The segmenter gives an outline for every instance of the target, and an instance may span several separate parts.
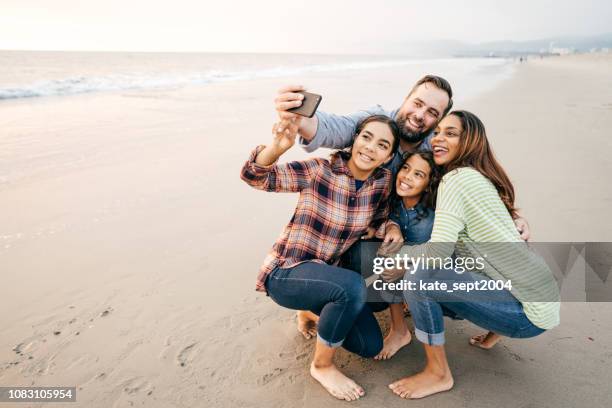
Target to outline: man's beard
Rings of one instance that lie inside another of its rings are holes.
[[[400,138],[406,142],[413,144],[418,143],[424,140],[429,132],[428,131],[422,132],[415,132],[411,131],[406,127],[406,123],[407,119],[405,118],[398,118],[396,121],[400,131]]]

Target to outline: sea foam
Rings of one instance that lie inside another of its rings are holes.
[[[59,96],[98,92],[175,88],[194,85],[204,85],[214,83],[268,78],[297,76],[312,73],[321,73],[339,71],[364,70],[422,64],[423,60],[410,59],[406,60],[360,61],[354,62],[313,64],[297,66],[281,66],[253,69],[232,70],[228,69],[213,69],[200,72],[182,73],[147,73],[137,72],[116,74],[66,77],[62,79],[42,80],[26,84],[0,87],[0,100],[40,97]],[[490,61],[489,64],[496,64],[500,61]]]

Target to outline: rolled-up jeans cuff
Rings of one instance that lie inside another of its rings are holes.
[[[344,340],[339,341],[334,343],[328,341],[323,338],[317,333],[317,336],[318,340],[327,346],[331,348],[337,348],[343,345]]]
[[[418,329],[419,328],[415,328],[415,334],[418,340],[428,345],[433,346],[440,346],[445,344],[445,335],[444,331],[437,333],[428,333]]]

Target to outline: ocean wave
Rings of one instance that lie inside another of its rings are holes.
[[[40,97],[73,95],[77,94],[97,92],[173,88],[194,85],[204,85],[212,83],[302,75],[310,73],[318,73],[338,71],[363,70],[410,65],[422,64],[424,60],[389,60],[387,61],[365,62],[355,62],[336,64],[316,64],[290,67],[282,66],[252,70],[233,71],[211,70],[204,72],[173,74],[144,74],[140,73],[118,74],[102,76],[82,76],[53,80],[39,81],[26,85],[0,88],[0,100]]]

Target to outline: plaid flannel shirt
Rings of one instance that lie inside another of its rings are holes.
[[[377,169],[364,183],[360,189],[356,191],[355,180],[347,166],[348,157],[342,152],[334,154],[330,160],[321,158],[264,166],[255,163],[255,159],[264,146],[258,146],[251,154],[241,171],[241,178],[248,184],[257,189],[274,192],[300,192],[299,200],[294,214],[266,257],[257,277],[256,290],[265,291],[264,285],[267,275],[277,267],[287,268],[308,261],[330,264],[336,263],[341,255],[364,234],[369,226],[377,228],[386,221],[389,213],[388,202],[390,191],[391,171],[384,168]]]

